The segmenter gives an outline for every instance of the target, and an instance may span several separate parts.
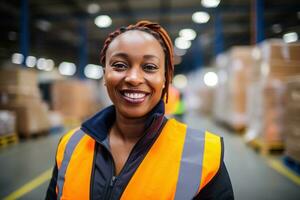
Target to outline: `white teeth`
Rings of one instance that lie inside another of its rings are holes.
[[[129,93],[125,92],[124,95],[130,98],[135,99],[141,98],[145,97],[145,94],[143,93]]]

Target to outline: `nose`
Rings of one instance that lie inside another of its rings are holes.
[[[137,86],[142,83],[143,83],[144,79],[144,75],[142,71],[139,66],[137,67],[132,67],[127,71],[125,79],[125,82],[133,86]]]

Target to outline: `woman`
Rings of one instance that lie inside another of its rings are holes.
[[[104,82],[113,105],[99,112],[95,116],[84,122],[80,128],[69,132],[61,140],[58,146],[56,158],[56,164],[47,194],[47,199],[123,199],[127,200],[146,199],[234,199],[230,180],[223,161],[223,147],[222,138],[206,131],[194,130],[175,120],[164,117],[164,99],[168,100],[168,86],[171,81],[173,73],[173,48],[171,40],[165,30],[158,24],[146,21],[141,21],[134,25],[119,29],[109,35],[101,52],[101,61],[104,67]]]

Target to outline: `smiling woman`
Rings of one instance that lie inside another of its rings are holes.
[[[123,116],[134,118],[146,116],[154,107],[162,97],[162,91],[165,86],[165,58],[163,49],[159,42],[154,37],[148,33],[135,30],[131,30],[120,35],[112,41],[108,48],[106,53],[105,74],[105,81],[108,93],[117,110],[116,114],[119,114]]]
[[[81,127],[71,131],[62,138],[58,146],[54,170],[47,194],[47,199],[98,199],[111,200],[122,199],[126,200],[151,199],[233,199],[233,193],[229,177],[223,161],[223,143],[222,138],[207,131],[195,130],[190,128],[174,119],[167,119],[164,115],[164,106],[168,98],[168,90],[173,74],[173,45],[166,31],[158,24],[146,21],[142,21],[119,29],[109,35],[101,52],[101,61],[104,68],[104,79],[108,94],[114,105],[103,109],[94,116],[83,123]]]

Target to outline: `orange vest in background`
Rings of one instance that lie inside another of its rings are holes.
[[[169,85],[169,86],[168,103],[165,103],[165,114],[167,115],[171,115],[175,113],[177,108],[177,106],[180,100],[180,94],[179,90],[174,87],[175,86]]]
[[[166,124],[155,142],[133,175],[125,189],[120,199],[125,200],[136,200],[145,199],[149,200],[170,199],[191,199],[198,194],[201,189],[211,181],[219,169],[221,162],[222,149],[221,138],[218,136],[206,131],[200,131],[187,128],[187,126],[171,118]],[[73,130],[66,134],[62,139],[58,147],[57,156],[56,156],[58,168],[57,191],[58,199],[69,200],[86,200],[90,198],[91,176],[95,151],[95,140],[80,130]]]

